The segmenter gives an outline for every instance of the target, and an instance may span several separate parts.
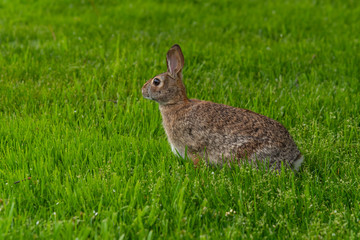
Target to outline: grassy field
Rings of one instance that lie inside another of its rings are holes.
[[[239,239],[360,239],[360,4],[356,1],[317,1],[313,0],[285,1],[147,1],[38,1],[0,0],[0,239],[114,239],[200,239]],[[141,88],[146,80],[166,70],[165,53],[175,43],[181,44],[185,57],[184,79],[189,97],[202,99],[249,109],[277,120],[287,127],[307,160],[296,176],[289,169],[279,174],[248,168],[213,168],[204,166],[195,170],[191,163],[172,154],[163,129],[157,103],[141,98]],[[28,177],[32,179],[13,184]]]

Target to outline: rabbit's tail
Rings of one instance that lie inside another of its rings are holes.
[[[304,160],[304,156],[303,155],[299,155],[297,159],[297,161],[296,159],[293,163],[293,169],[296,171],[298,171],[301,166],[301,164],[302,164]]]

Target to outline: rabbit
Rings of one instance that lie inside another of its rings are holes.
[[[220,165],[235,161],[240,164],[240,161],[247,161],[252,164],[264,163],[272,169],[280,170],[282,164],[297,171],[304,159],[286,128],[278,122],[265,116],[248,110],[211,102],[188,98],[182,78],[182,71],[184,64],[184,57],[180,46],[176,44],[169,49],[166,56],[167,64],[167,71],[152,78],[143,85],[142,92],[143,97],[158,102],[163,122],[163,126],[172,150],[175,154],[192,160],[195,167],[202,158],[212,165]]]

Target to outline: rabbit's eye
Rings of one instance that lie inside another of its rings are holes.
[[[153,81],[153,83],[156,87],[157,86],[159,85],[161,81],[157,78],[156,77]]]

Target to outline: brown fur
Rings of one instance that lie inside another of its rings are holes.
[[[291,166],[295,160],[299,159],[301,155],[296,145],[288,132],[283,125],[267,117],[248,110],[210,102],[187,98],[185,87],[182,80],[182,70],[184,63],[183,55],[179,46],[175,45],[168,51],[167,58],[168,71],[149,80],[142,88],[142,93],[144,97],[158,102],[160,111],[163,119],[163,125],[172,149],[184,157],[186,151],[188,156],[195,162],[200,157],[207,160],[212,164],[222,164],[226,161],[237,159],[246,159],[252,162],[268,160],[271,166],[279,169],[282,161],[287,166]],[[161,82],[157,87],[154,83],[155,78],[159,79]]]

